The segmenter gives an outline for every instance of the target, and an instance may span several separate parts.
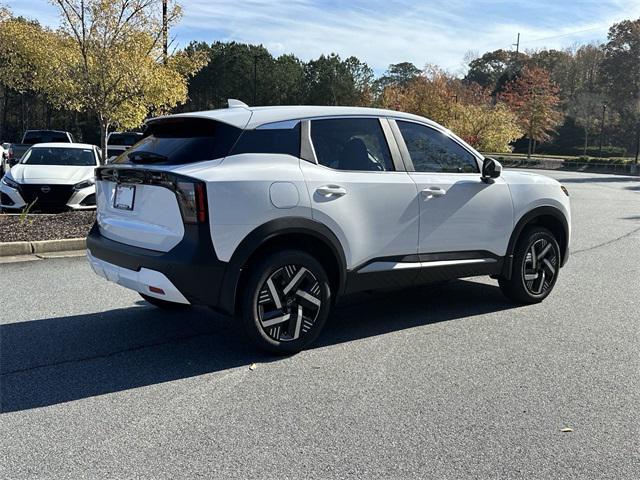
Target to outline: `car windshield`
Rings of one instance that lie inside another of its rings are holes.
[[[85,149],[81,148],[69,148],[33,147],[26,153],[21,161],[22,164],[35,165],[48,165],[71,166],[95,166],[97,163],[93,150],[89,148]]]

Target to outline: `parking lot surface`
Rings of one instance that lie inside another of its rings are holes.
[[[136,294],[95,277],[83,257],[0,264],[0,374],[0,478],[169,478],[441,478],[581,478],[640,479],[640,183],[639,178],[563,172],[542,172],[564,182],[571,194],[573,213],[572,254],[551,296],[540,305],[520,307],[509,304],[491,279],[458,280],[443,286],[354,296],[337,309],[315,348],[288,358],[270,357],[256,352],[232,320],[201,307],[178,313],[165,313],[148,306]]]

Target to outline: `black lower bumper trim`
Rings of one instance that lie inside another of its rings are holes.
[[[160,252],[133,246],[110,240],[101,234],[98,225],[94,224],[87,238],[87,247],[93,256],[99,259],[126,269],[137,271],[144,268],[160,272],[165,275],[190,303],[218,307],[221,287],[228,263],[218,260],[211,242],[208,224],[185,225],[185,234],[181,242],[168,252]]]

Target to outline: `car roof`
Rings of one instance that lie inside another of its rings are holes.
[[[182,113],[149,119],[146,123],[152,123],[167,118],[201,118],[219,121],[243,129],[253,129],[265,124],[317,117],[348,116],[364,116],[387,117],[416,121],[429,124],[436,127],[443,128],[437,124],[423,117],[398,111],[374,108],[342,106],[275,106],[259,107],[235,106],[229,108],[205,111]]]
[[[92,149],[96,146],[90,144],[78,143],[53,142],[52,142],[47,142],[43,143],[38,143],[31,146],[34,147],[57,148],[65,148],[86,149]]]
[[[39,133],[43,132],[62,133],[69,133],[66,131],[61,130],[41,129],[29,129],[24,132],[26,133]]]

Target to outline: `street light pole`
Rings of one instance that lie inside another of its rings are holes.
[[[605,116],[607,105],[603,103],[602,110],[601,129],[599,143],[599,158],[602,158],[602,148],[603,144],[604,128]]]
[[[635,159],[636,169],[637,171],[638,160],[639,162],[640,148],[640,122],[637,126],[637,130],[636,135],[637,136],[636,141],[636,146]]]

